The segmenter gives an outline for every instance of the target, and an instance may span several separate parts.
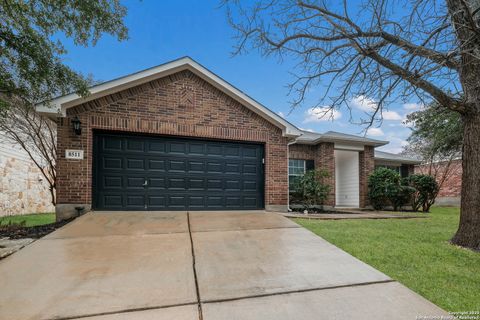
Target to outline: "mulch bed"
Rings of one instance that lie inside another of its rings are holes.
[[[66,220],[49,224],[37,226],[27,227],[19,224],[3,225],[0,226],[0,238],[20,239],[25,238],[30,238],[37,239],[42,237],[50,233],[72,221],[74,219]]]

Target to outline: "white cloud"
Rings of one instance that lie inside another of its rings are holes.
[[[279,111],[278,114],[280,117],[285,118],[285,114],[281,111]]]
[[[371,112],[375,110],[377,108],[378,104],[372,99],[363,95],[359,95],[359,96],[352,98],[350,102],[350,106],[367,112]]]
[[[372,136],[383,136],[384,134],[384,132],[379,128],[374,128],[372,127],[367,130],[367,135]]]
[[[424,105],[420,103],[405,103],[404,105],[403,103],[403,108],[406,110],[410,111],[414,111],[422,109]]]
[[[340,119],[342,115],[340,111],[329,108],[331,107],[326,106],[324,107],[316,108],[312,108],[308,109],[305,113],[305,118],[303,122],[304,123],[312,123],[325,121],[330,120],[335,120]]]
[[[395,111],[383,111],[382,114],[384,120],[403,120],[403,117]]]
[[[372,99],[363,95],[359,95],[359,96],[352,98],[350,102],[350,106],[359,109],[368,113],[372,113],[378,108],[378,104]],[[402,120],[403,118],[398,112],[394,111],[383,110],[382,112],[382,116],[384,120]]]
[[[385,145],[387,146],[382,146],[381,149],[382,151],[389,152],[397,154],[402,152],[403,151],[405,146],[409,143],[405,140],[399,138],[389,137],[389,144]]]

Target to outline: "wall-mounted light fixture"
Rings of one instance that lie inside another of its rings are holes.
[[[76,135],[81,135],[81,130],[82,132],[81,126],[81,122],[77,116],[75,116],[75,118],[71,120],[72,126],[73,126],[73,130]]]

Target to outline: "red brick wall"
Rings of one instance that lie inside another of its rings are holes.
[[[117,131],[149,133],[166,135],[199,137],[217,139],[260,142],[265,144],[265,205],[286,205],[288,188],[287,138],[282,137],[281,130],[193,74],[189,71],[183,71],[173,75],[82,104],[68,110],[67,117],[58,119],[58,130],[57,199],[59,204],[75,203],[84,204],[92,204],[92,154],[93,130],[97,129]],[[65,149],[85,149],[85,160],[65,160]],[[76,116],[82,121],[82,136],[75,136],[72,131],[71,119]]]
[[[317,147],[318,146],[310,145],[294,144],[289,146],[289,158],[291,159],[295,159],[314,160],[315,158],[315,151]]]
[[[334,143],[321,143],[317,145],[309,145],[295,144],[289,146],[289,158],[295,159],[314,160],[314,165],[316,169],[323,169],[327,171],[329,175],[325,182],[326,184],[330,185],[330,193],[326,201],[325,200],[325,205],[334,206],[335,204],[335,170],[334,147]]]
[[[329,143],[325,142],[317,145],[315,156],[315,168],[322,169],[328,172],[328,177],[326,178],[325,183],[330,186],[330,192],[324,204],[330,206],[335,206],[335,166],[334,147],[334,143]]]
[[[374,147],[370,146],[365,146],[363,151],[359,152],[359,170],[360,178],[359,176],[360,188],[360,207],[365,207],[369,205],[368,194],[368,179],[369,175],[373,172],[375,168],[374,157]]]
[[[461,197],[462,168],[462,164],[460,159],[452,162],[449,169],[449,173],[446,179],[443,183],[439,192],[438,197]],[[429,174],[430,169],[432,173],[433,172],[437,171],[437,174],[433,174],[437,177],[437,182],[439,182],[444,173],[447,166],[446,162],[438,163],[433,165],[431,169],[429,165],[419,165],[415,166],[415,173]]]

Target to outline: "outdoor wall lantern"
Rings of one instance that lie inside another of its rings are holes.
[[[73,126],[73,130],[76,135],[81,135],[81,130],[82,132],[81,126],[81,122],[77,116],[75,116],[75,118],[71,120],[72,126]]]

